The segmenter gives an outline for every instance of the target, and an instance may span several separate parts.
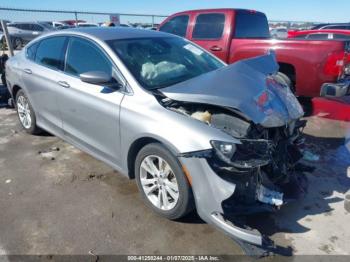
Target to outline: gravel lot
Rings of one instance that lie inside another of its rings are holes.
[[[32,136],[25,134],[20,128],[15,111],[11,109],[0,108],[0,254],[87,254],[91,251],[96,254],[242,254],[241,248],[232,240],[203,222],[194,215],[176,223],[157,216],[144,206],[138,193],[135,182],[119,175],[108,166],[55,137],[50,135]],[[349,127],[344,123],[311,116],[305,131],[308,149],[313,153],[320,155],[320,160],[309,164],[316,165],[317,169],[313,174],[308,174],[310,185],[308,194],[306,198],[285,207],[277,214],[254,216],[250,221],[277,242],[283,252],[291,251],[295,254],[350,254],[350,228],[348,224],[350,213],[344,209],[344,198],[350,187],[350,175],[347,169],[350,165],[350,155],[346,149],[344,137]]]

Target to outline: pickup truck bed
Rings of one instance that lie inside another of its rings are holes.
[[[295,90],[297,95],[310,97],[319,96],[321,87],[323,83],[331,82],[332,83],[337,81],[338,75],[334,74],[325,74],[325,69],[328,57],[334,53],[341,52],[344,48],[345,43],[342,41],[324,41],[302,40],[283,40],[269,39],[265,40],[257,39],[232,39],[230,50],[235,50],[229,53],[228,63],[233,63],[240,60],[264,54],[270,49],[274,50],[276,52],[277,60],[280,66],[280,71],[284,73],[290,77],[294,84]]]

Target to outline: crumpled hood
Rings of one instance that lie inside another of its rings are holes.
[[[278,66],[274,53],[270,52],[269,54],[255,58],[243,60],[216,70],[191,79],[159,90],[166,96],[174,100],[186,102],[202,103],[226,107],[234,108],[240,111],[257,124],[260,124],[266,127],[273,127],[285,125],[292,120],[300,118],[304,113],[298,101],[287,86],[279,82],[274,76],[278,71]]]

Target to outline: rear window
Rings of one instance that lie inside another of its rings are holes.
[[[266,16],[262,13],[251,11],[237,11],[235,17],[235,26],[236,24],[235,33],[235,38],[250,38],[265,39],[270,38],[270,35],[268,23]]]
[[[312,34],[308,35],[307,39],[314,40],[325,40],[329,39],[329,35],[328,34],[324,34],[318,33],[320,34]],[[330,39],[332,39],[331,37]]]
[[[334,29],[345,30],[349,29],[348,26],[344,25],[335,25],[331,26],[326,26],[321,29]]]
[[[34,61],[35,59],[36,51],[38,46],[40,42],[35,42],[37,43],[31,44],[28,48],[27,46],[26,53],[26,57],[30,60]]]
[[[350,35],[340,34],[333,34],[333,39],[342,40],[350,40]]]
[[[192,36],[193,39],[220,39],[223,33],[225,21],[225,16],[224,14],[216,13],[211,13],[209,14],[202,14],[198,15]]]
[[[177,35],[183,37],[185,37],[189,20],[189,16],[187,15],[181,15],[173,18],[168,21],[159,28],[159,31],[161,31]]]
[[[42,40],[37,48],[35,57],[35,61],[40,64],[47,67],[55,69],[62,69],[63,63],[63,54],[66,38],[66,37],[61,36],[59,37],[53,37]]]

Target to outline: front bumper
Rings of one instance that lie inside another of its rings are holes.
[[[188,171],[192,181],[192,189],[194,194],[198,215],[206,222],[213,225],[228,235],[233,238],[237,238],[256,245],[263,245],[263,237],[259,231],[246,229],[235,226],[232,222],[225,218],[223,207],[223,201],[229,198],[235,193],[236,185],[223,179],[216,174],[209,165],[206,159],[202,158],[192,158],[180,157],[181,163],[185,166]]]

